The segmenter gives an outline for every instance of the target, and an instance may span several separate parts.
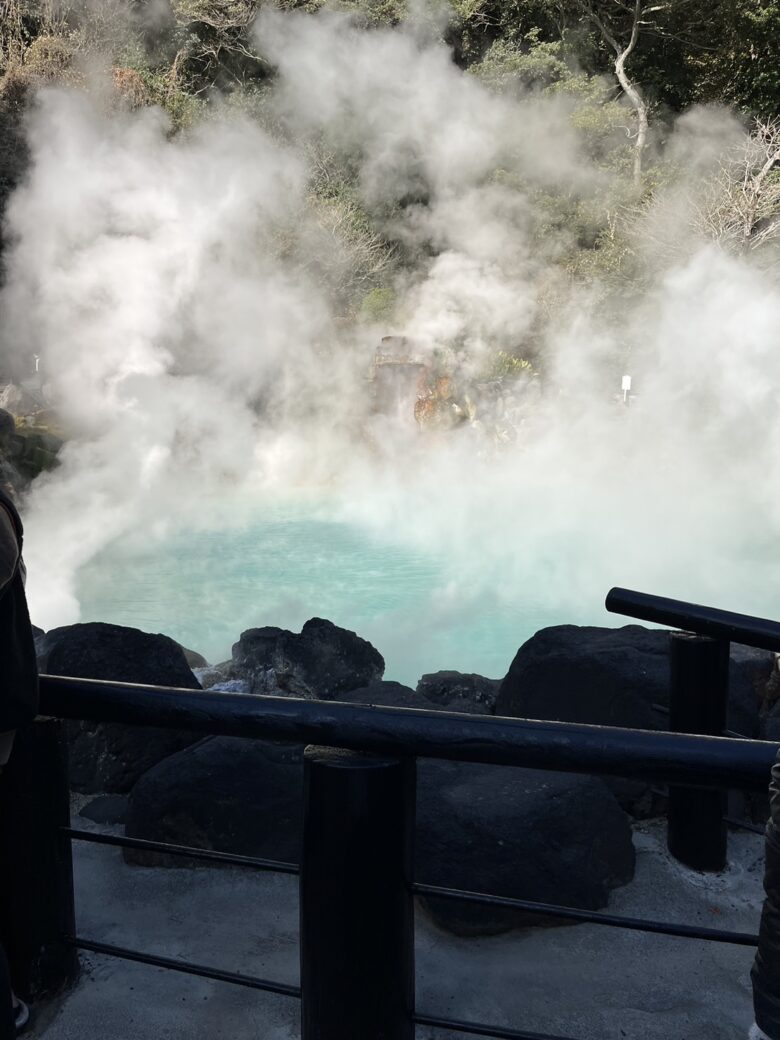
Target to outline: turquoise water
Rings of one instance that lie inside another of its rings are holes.
[[[414,685],[422,673],[446,668],[502,678],[520,644],[538,628],[565,620],[546,615],[531,602],[498,603],[489,594],[460,587],[456,571],[442,558],[376,539],[360,529],[342,521],[280,508],[238,531],[181,533],[142,551],[127,545],[114,545],[88,564],[79,575],[77,591],[84,621],[101,620],[165,633],[214,662],[229,658],[232,645],[246,628],[272,624],[297,631],[310,616],[324,617],[369,639],[386,658],[386,677]]]

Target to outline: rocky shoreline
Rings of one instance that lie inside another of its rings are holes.
[[[272,627],[247,630],[236,643],[230,660],[213,665],[168,637],[103,623],[79,624],[36,634],[41,672],[134,683],[393,706],[658,729],[665,729],[669,674],[669,633],[631,625],[616,629],[561,625],[541,630],[519,648],[504,679],[446,671],[422,676],[415,689],[384,679],[384,658],[368,641],[323,619],[311,618],[298,633]],[[606,907],[612,891],[634,878],[633,822],[664,814],[666,799],[643,784],[614,779],[420,759],[418,769],[416,877],[418,881],[591,909]],[[81,809],[86,818],[103,823],[123,823],[129,836],[294,862],[299,854],[302,796],[302,747],[272,742],[85,721],[67,723],[72,791],[96,796]],[[748,737],[780,738],[777,659],[770,653],[734,645],[731,658],[729,728]],[[439,926],[458,935],[489,935],[532,924],[532,919],[516,911],[476,909],[430,900],[424,908]],[[125,859],[130,864],[184,866],[186,860],[126,848]]]

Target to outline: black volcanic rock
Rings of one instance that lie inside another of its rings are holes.
[[[366,686],[340,694],[339,700],[347,703],[422,709],[436,710],[440,707],[425,699],[409,687],[393,681],[376,681]]]
[[[566,625],[542,629],[520,647],[500,688],[495,709],[496,715],[651,729],[665,726],[665,717],[652,708],[653,703],[668,704],[669,683],[668,632],[649,630],[635,624],[615,629]]]
[[[480,675],[448,671],[424,674],[417,684],[417,693],[448,711],[478,714],[493,714],[501,681],[490,679]]]
[[[424,759],[418,763],[417,843],[415,849],[418,882],[591,910],[606,907],[611,889],[629,882],[634,875],[635,856],[629,819],[605,783],[596,778],[553,772]],[[492,934],[531,924],[550,923],[550,919],[511,909],[473,905],[428,896],[423,903],[439,925],[460,935]]]
[[[616,629],[566,625],[541,629],[519,649],[500,688],[495,711],[498,715],[644,729],[665,729],[669,726],[668,713],[670,679],[669,632],[630,624]],[[730,661],[728,727],[748,737],[759,735],[760,709],[775,662],[773,653],[732,644]],[[637,816],[653,815],[660,808],[646,784],[621,778],[609,778],[606,782],[624,807]]]
[[[130,836],[298,863],[300,852],[303,785],[303,747],[267,741],[225,737],[210,737],[173,755],[149,770],[136,784],[130,796],[125,833]],[[124,849],[125,860],[130,863],[176,867],[196,862],[135,849]]]
[[[252,629],[243,633],[232,649],[235,676],[249,680],[251,692],[256,694],[287,695],[312,699],[338,700],[342,694],[367,685],[383,677],[385,664],[381,655],[370,643],[348,630],[340,628],[325,619],[313,618],[306,622],[300,634],[273,627]]]
[[[416,877],[426,883],[593,909],[606,905],[611,889],[632,879],[634,867],[634,853],[628,819],[606,786],[596,778],[421,759],[418,768]],[[126,832],[131,836],[290,862],[299,862],[302,819],[303,780],[302,747],[257,740],[217,737],[199,742],[153,767],[138,782],[130,793]],[[489,934],[550,920],[503,908],[476,907],[429,897],[424,906],[440,926],[459,934]],[[127,862],[176,867],[184,860],[128,848],[123,851]]]
[[[100,623],[85,623],[54,629],[37,641],[39,671],[48,674],[142,684],[200,689],[180,646],[167,636],[150,634],[129,627]],[[146,726],[129,726],[86,720],[67,724],[71,788],[80,792],[126,792],[146,770],[168,756],[200,738],[192,733]]]
[[[669,632],[630,625],[615,629],[566,625],[542,629],[521,646],[499,691],[495,714],[511,716],[648,729],[666,729],[669,717],[652,705],[668,706],[670,681]],[[775,663],[774,654],[733,643],[730,658],[728,727],[750,738],[759,732],[759,713]]]

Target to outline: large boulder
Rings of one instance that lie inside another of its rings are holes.
[[[615,629],[566,625],[543,629],[521,646],[500,689],[495,711],[499,715],[645,729],[667,729],[670,679],[670,632],[630,625]],[[749,737],[758,735],[759,711],[774,664],[774,654],[732,644],[730,662],[728,727]],[[609,778],[606,782],[624,808],[639,818],[665,812],[665,802],[654,795],[649,785],[623,778]]]
[[[417,843],[415,853],[418,882],[593,910],[606,906],[611,890],[632,880],[636,861],[629,820],[610,791],[600,779],[576,775],[444,761],[423,760],[418,763]],[[550,923],[550,919],[506,908],[479,906],[433,897],[423,902],[437,923],[448,930],[463,935],[492,934],[528,924]]]
[[[368,642],[350,631],[338,627],[326,620],[314,618],[306,622],[300,634],[273,627],[256,628],[244,632],[233,648],[233,661],[236,678],[248,679],[252,694],[287,695],[312,699],[338,699],[344,693],[367,685],[382,678],[385,665],[381,654]]]
[[[501,715],[647,729],[667,729],[669,715],[661,709],[668,707],[670,678],[669,632],[630,625],[615,629],[566,625],[543,629],[528,640],[518,651],[499,692],[495,712]],[[732,644],[730,664],[728,727],[751,738],[759,732],[759,712],[776,660],[772,653]]]
[[[178,752],[148,771],[135,785],[130,795],[125,832],[129,836],[291,862],[299,861],[300,850],[303,780],[303,747],[266,741],[214,736]],[[130,863],[177,867],[199,862],[133,849],[124,849],[125,859]]]
[[[182,648],[166,635],[144,633],[134,628],[102,623],[85,623],[54,629],[37,640],[39,671],[50,674],[140,684],[201,689],[187,663]],[[146,726],[132,726],[84,720],[67,722],[71,787],[77,792],[127,792],[147,769],[201,737],[192,733]]]
[[[487,678],[481,675],[448,671],[424,674],[420,679],[416,688],[418,694],[447,711],[477,714],[493,714],[501,681]]]
[[[597,779],[527,770],[423,760],[418,769],[418,825],[416,867],[418,881],[593,909],[606,905],[611,888],[627,882],[633,876],[634,854],[628,820],[605,785]],[[126,832],[130,836],[297,863],[300,853],[303,783],[302,748],[265,741],[218,737],[201,741],[152,768],[138,782],[130,793]],[[424,903],[438,924],[459,934],[488,934],[547,920],[515,911],[430,899]],[[186,863],[180,858],[126,848],[127,862],[176,867]]]
[[[520,647],[500,688],[495,708],[496,715],[648,729],[664,728],[667,717],[653,708],[653,703],[668,704],[669,670],[668,651],[669,633],[631,625],[616,629],[565,625],[542,629]]]

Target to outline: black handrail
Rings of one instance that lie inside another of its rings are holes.
[[[614,587],[608,594],[605,601],[606,610],[650,622],[762,649],[780,652],[780,623],[766,619],[622,588]]]
[[[652,782],[716,788],[727,786],[764,790],[780,744],[730,738],[396,708],[274,697],[239,695],[45,676],[41,680],[41,711],[58,718],[168,727],[193,732],[351,749],[322,757],[338,788],[348,778],[352,797],[324,799],[340,815],[348,803],[357,816],[346,821],[347,832],[359,834],[366,820],[386,819],[372,795],[380,769],[404,763],[385,793],[402,813],[405,834],[413,818],[413,770],[405,768],[412,758],[431,757],[499,765],[625,776]],[[389,872],[381,891],[398,907],[413,894],[429,898],[452,899],[621,928],[749,946],[756,943],[755,935],[617,916],[493,895],[412,883],[411,858],[404,855]],[[294,986],[99,942],[65,929],[61,932],[66,945],[303,999],[304,1040],[320,1034],[305,1025],[334,995],[316,979]],[[332,931],[315,927],[312,908],[327,905],[332,896],[343,900],[350,923],[344,934],[363,934],[357,920],[363,910],[369,915],[378,902],[362,903],[345,887],[329,888],[345,871],[325,869],[307,877],[324,878],[302,901],[302,965],[332,963],[336,974],[356,962],[351,948],[333,950]],[[73,838],[296,874],[298,867],[289,864],[111,835],[99,835],[62,826],[58,828],[67,847]],[[507,1040],[566,1040],[539,1032],[468,1022],[417,1012],[403,999],[399,1005],[398,1040],[412,1040],[415,1024]],[[381,869],[370,853],[375,841],[357,843],[368,857],[360,876],[351,879],[360,888]],[[334,843],[305,841],[320,810],[307,795],[303,847],[324,849]],[[399,997],[406,985],[413,994],[413,963],[409,959],[397,977]],[[336,775],[354,760],[351,778]],[[366,979],[383,977],[371,963]],[[327,1040],[340,1036],[338,1028],[327,1031]],[[410,939],[402,944],[407,956],[414,943]],[[307,787],[322,794],[323,782]],[[390,860],[386,849],[380,860],[386,867]],[[371,1002],[364,995],[359,1004],[367,1008]]]
[[[259,858],[176,844],[82,830],[70,827],[62,827],[59,832],[68,837],[85,842],[160,853],[166,855],[197,859],[202,861],[249,868],[261,871],[293,875],[299,875],[299,869],[297,864]]]
[[[710,788],[726,787],[765,790],[780,744],[775,743],[578,724],[363,705],[102,682],[44,675],[41,679],[41,711],[66,719],[96,718],[104,722],[159,726],[204,733],[331,746],[401,757],[426,757],[571,772],[623,776],[647,781]]]

